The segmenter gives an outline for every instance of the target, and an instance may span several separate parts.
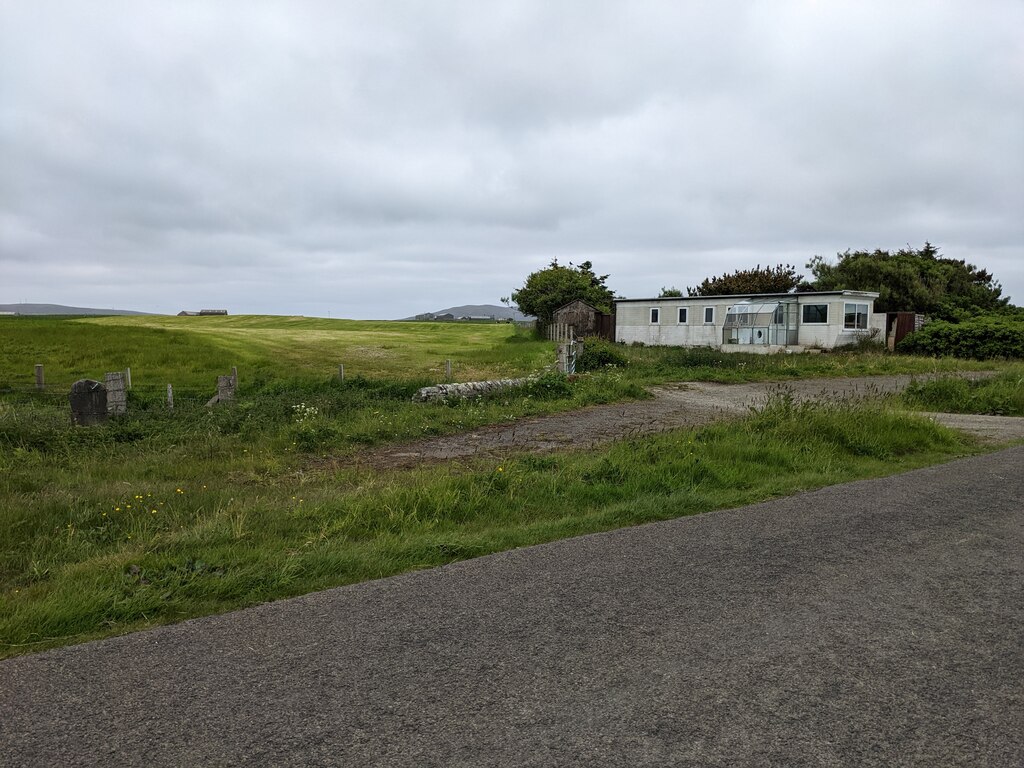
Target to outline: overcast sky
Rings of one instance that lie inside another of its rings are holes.
[[[46,302],[167,312],[189,309],[362,318],[395,318],[463,303],[496,303],[547,263],[590,260],[618,294],[641,298],[738,268],[786,262],[801,267],[812,257],[852,249],[919,247],[925,241],[994,273],[1017,304],[1024,304],[1024,2],[1017,0],[666,2],[577,0],[288,1],[0,0],[0,302]]]

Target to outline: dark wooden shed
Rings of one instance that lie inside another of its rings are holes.
[[[614,323],[612,316],[601,312],[596,308],[581,300],[574,300],[559,308],[552,314],[552,325],[572,328],[572,335],[578,338],[590,336],[599,336],[611,339],[614,333]]]

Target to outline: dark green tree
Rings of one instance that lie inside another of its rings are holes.
[[[977,314],[1004,311],[1008,305],[1008,298],[1001,297],[1002,288],[989,272],[960,260],[941,257],[938,248],[926,242],[920,250],[906,248],[892,253],[878,249],[872,252],[848,250],[838,255],[834,264],[817,255],[807,265],[814,277],[813,290],[860,290],[879,292],[879,298],[875,302],[875,312],[911,311],[929,315],[936,319],[959,320]]]
[[[530,274],[523,286],[511,292],[511,299],[523,313],[535,316],[542,325],[550,323],[554,310],[578,298],[605,313],[611,312],[614,293],[606,285],[607,275],[596,275],[589,260],[576,265],[561,266],[555,258],[548,267]]]
[[[669,288],[663,286],[659,294],[658,298],[663,298],[682,297],[683,295],[682,291],[674,286]]]
[[[688,296],[702,296],[792,292],[800,287],[803,276],[797,274],[794,266],[781,264],[774,267],[761,268],[759,264],[755,269],[739,270],[717,277],[706,279],[696,287],[687,287]]]

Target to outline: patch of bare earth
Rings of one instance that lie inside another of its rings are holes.
[[[621,439],[680,428],[696,427],[745,415],[750,409],[764,404],[773,392],[787,391],[799,401],[845,400],[899,392],[919,376],[888,375],[863,377],[795,380],[734,384],[695,382],[662,385],[651,389],[652,400],[597,406],[506,424],[489,426],[468,432],[380,448],[363,455],[358,463],[382,469],[411,467],[418,464],[478,457],[501,456],[513,452],[547,452],[568,448],[587,448]],[[954,414],[928,414],[939,423],[968,432],[988,441],[1005,442],[1024,438],[1024,418]]]

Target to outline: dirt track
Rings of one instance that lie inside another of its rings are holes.
[[[739,384],[692,382],[665,385],[652,388],[653,400],[598,406],[479,429],[464,433],[386,447],[363,456],[361,462],[383,468],[400,468],[427,462],[504,454],[510,452],[544,452],[570,447],[590,447],[623,438],[680,428],[693,427],[740,416],[764,402],[771,393],[781,389],[790,392],[799,400],[820,400],[868,397],[900,391],[916,378],[907,374],[849,378],[811,379]],[[951,414],[929,414],[939,422],[971,433],[991,442],[1004,442],[1024,438],[1024,418]]]

